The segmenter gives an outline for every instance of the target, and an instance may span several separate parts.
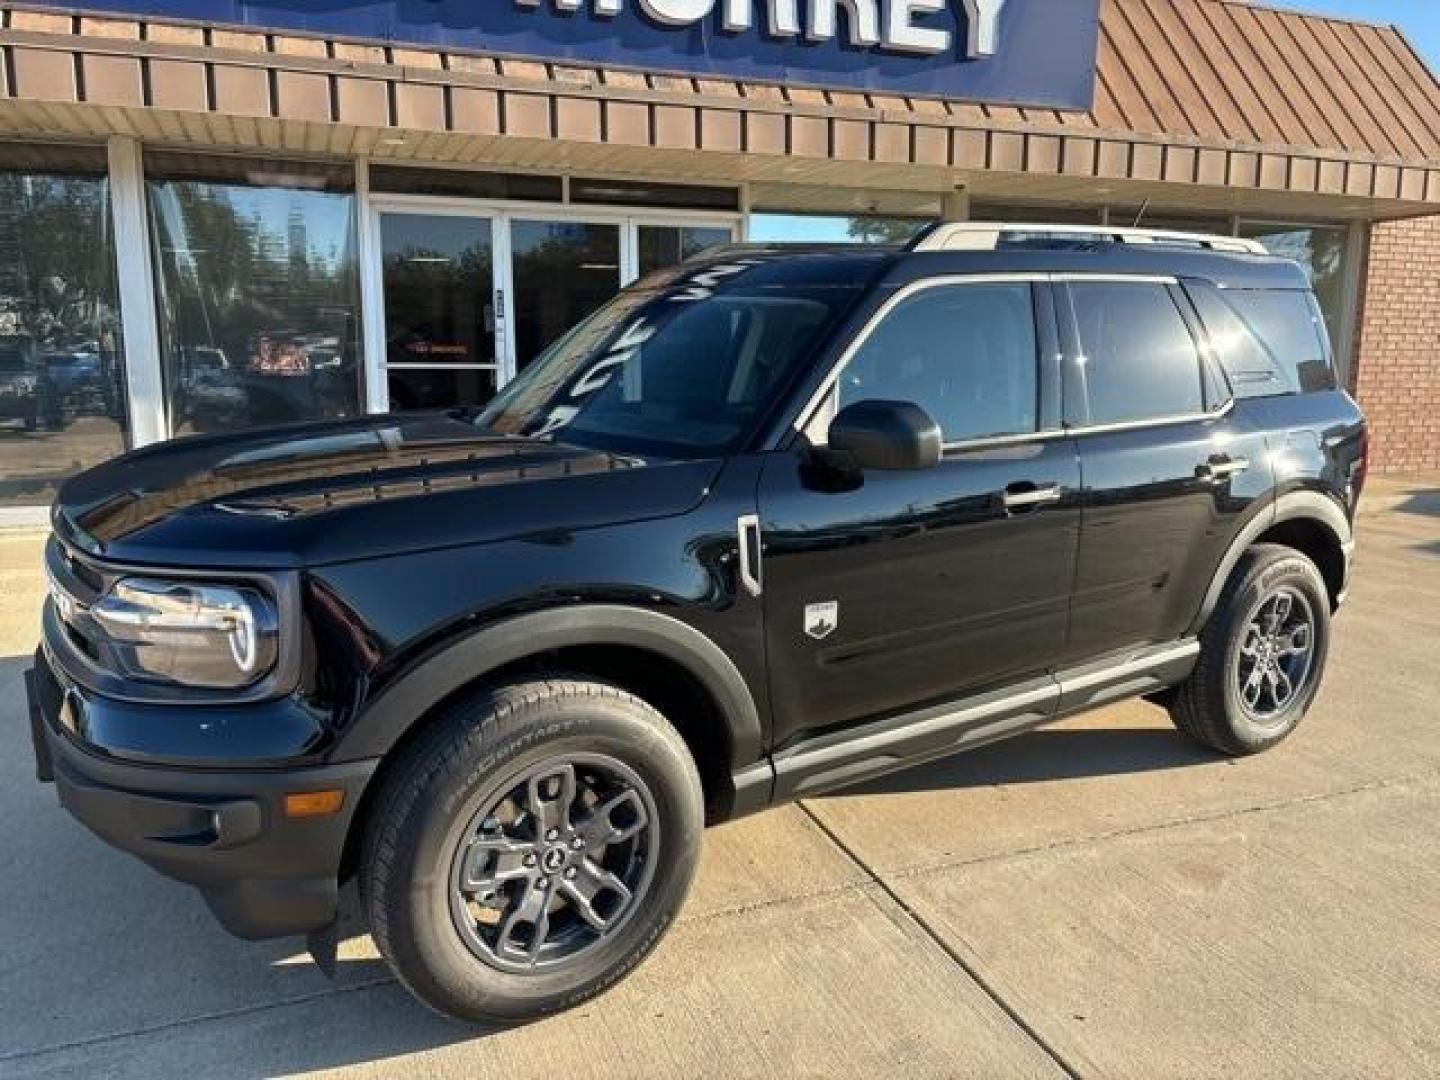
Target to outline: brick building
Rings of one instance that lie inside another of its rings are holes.
[[[1374,418],[1377,469],[1439,467],[1440,85],[1398,29],[1226,0],[1029,0],[932,7],[896,0],[632,0],[603,7],[546,0],[371,0],[355,6],[302,0],[93,0],[88,9],[53,3],[0,4],[0,519],[38,515],[63,477],[127,448],[185,434],[386,409],[481,404],[559,334],[630,281],[712,243],[747,236],[893,238],[929,216],[1146,225],[1257,237],[1310,270],[1346,378]]]
[[[1353,391],[1364,404],[1373,425],[1372,455],[1377,468],[1401,471],[1440,470],[1440,216],[1375,225],[1370,240]]]

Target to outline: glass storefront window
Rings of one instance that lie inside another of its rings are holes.
[[[732,240],[731,230],[725,227],[661,226],[640,225],[638,229],[638,252],[639,272],[641,277],[657,270],[677,265],[707,248],[728,243]]]
[[[0,505],[49,503],[60,481],[125,450],[127,439],[124,365],[108,192],[103,151],[90,163],[84,150],[51,150],[28,161],[24,147],[0,148]],[[59,170],[72,163],[95,171],[68,173]]]
[[[359,412],[359,308],[354,198],[344,173],[337,178],[334,169],[269,162],[259,171],[244,160],[211,159],[199,170],[187,159],[172,164],[159,156],[147,163],[149,199],[156,258],[165,383],[172,434],[227,430],[292,421],[341,417]]]
[[[767,242],[864,243],[903,243],[911,239],[930,220],[877,216],[834,216],[807,214],[755,213],[749,219],[749,236],[752,241]]]
[[[1345,305],[1348,236],[1347,229],[1341,226],[1312,226],[1277,223],[1241,222],[1240,236],[1261,241],[1273,254],[1296,260],[1309,274],[1337,355],[1342,348],[1346,314]]]
[[[515,220],[511,225],[514,291],[515,337],[517,370],[522,370],[555,340],[611,299],[620,288],[620,225],[580,222]]]

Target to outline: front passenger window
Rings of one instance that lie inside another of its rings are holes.
[[[840,376],[838,409],[862,400],[895,400],[919,404],[940,425],[945,441],[950,443],[1037,431],[1038,409],[1037,335],[1031,286],[1026,283],[981,283],[935,286],[921,290],[898,304],[870,334]]]

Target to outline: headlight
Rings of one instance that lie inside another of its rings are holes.
[[[274,604],[257,589],[225,585],[175,582],[143,578],[128,578],[117,581],[90,611],[107,636],[122,675],[201,688],[239,689],[252,685],[274,668],[278,653],[278,618]]]

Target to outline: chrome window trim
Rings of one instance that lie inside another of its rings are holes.
[[[1067,429],[1066,434],[1077,437],[1123,432],[1183,424],[1217,420],[1225,418],[1235,408],[1235,399],[1232,398],[1220,407],[1214,410],[1098,425],[1089,425]]]
[[[1022,283],[1059,284],[1071,282],[1119,282],[1179,287],[1179,279],[1172,275],[1069,272],[1019,272],[1003,273],[949,274],[919,280],[902,287],[873,314],[838,358],[791,425],[793,434],[804,435],[847,366],[893,309],[914,295],[932,288],[961,285]],[[1163,426],[1221,417],[1233,407],[1234,398],[1219,410],[1194,414],[1145,419],[1114,424],[1056,428],[976,439],[944,442],[942,451],[982,449],[1025,444],[1074,436]]]
[[[1075,272],[1057,273],[1025,273],[989,273],[944,275],[913,282],[901,288],[874,313],[836,361],[791,425],[793,434],[804,434],[850,362],[894,308],[912,296],[931,288],[956,285],[1010,283],[1064,283],[1076,281],[1114,281],[1179,287],[1179,279],[1173,276]],[[1236,407],[1234,395],[1216,410],[1104,424],[1054,428],[1033,432],[945,442],[941,450],[946,453],[993,449],[1087,436],[1134,431],[1222,419]]]
[[[1173,275],[1110,273],[1065,272],[1048,275],[1048,280],[1053,283],[1088,282],[1107,282],[1175,286],[1180,284],[1179,278]]]
[[[1109,424],[1058,428],[1032,434],[1001,436],[945,443],[941,446],[944,452],[959,451],[964,452],[1051,441],[1141,430],[1223,419],[1234,409],[1236,402],[1233,398],[1214,411],[1153,418]]]

